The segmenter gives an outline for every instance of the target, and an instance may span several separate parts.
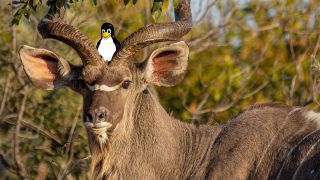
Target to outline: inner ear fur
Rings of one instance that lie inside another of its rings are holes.
[[[71,68],[72,66],[65,60],[54,53],[48,50],[35,48],[29,46],[24,45],[20,49],[19,53],[21,58],[24,69],[28,77],[34,86],[49,90],[51,90],[61,86],[67,85],[71,78]]]
[[[182,41],[172,44],[166,45],[155,50],[154,50],[148,59],[145,63],[147,64],[145,70],[145,78],[147,82],[152,83],[159,86],[171,86],[175,85],[181,81],[182,81],[186,72],[187,67],[188,63],[189,49],[186,43]]]

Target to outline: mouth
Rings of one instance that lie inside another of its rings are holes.
[[[102,147],[102,145],[107,144],[105,143],[109,140],[107,132],[112,126],[112,124],[108,122],[102,122],[95,124],[94,124],[90,122],[86,122],[85,125],[86,127],[95,137],[100,146]]]
[[[95,124],[94,124],[90,122],[86,122],[85,125],[87,128],[96,129],[101,129],[105,128],[103,129],[108,129],[108,128],[112,127],[112,124],[108,122],[102,122]]]

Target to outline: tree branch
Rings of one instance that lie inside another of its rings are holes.
[[[36,132],[41,133],[39,134],[47,138],[60,147],[64,146],[64,144],[58,138],[51,134],[47,131],[39,127],[33,123],[28,120],[22,120],[20,126],[28,128]],[[11,121],[10,119],[15,118],[19,115],[16,114],[11,114],[1,118],[0,122],[3,121],[10,124],[15,126],[17,125],[16,122]]]
[[[2,115],[6,102],[7,97],[9,88],[10,87],[11,77],[12,77],[11,74],[11,72],[6,80],[4,92],[0,108],[0,116]]]
[[[19,136],[21,124],[22,118],[23,120],[23,115],[27,98],[27,90],[25,87],[22,100],[20,108],[16,125],[15,131],[13,135],[13,156],[15,164],[17,168],[17,174],[23,179],[27,179],[27,174],[26,169],[24,165],[21,161],[19,153]]]
[[[67,142],[67,147],[66,151],[69,155],[69,159],[67,165],[60,171],[58,176],[58,180],[62,180],[66,178],[66,177],[71,171],[74,166],[74,161],[72,148],[74,135],[75,130],[78,119],[79,116],[81,111],[82,105],[79,105],[78,109],[77,107],[77,111],[73,121],[73,124],[71,128]]]

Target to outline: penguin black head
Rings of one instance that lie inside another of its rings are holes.
[[[110,23],[104,23],[101,27],[101,37],[105,38],[114,37],[114,28],[112,24]]]

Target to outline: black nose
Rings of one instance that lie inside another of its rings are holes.
[[[98,110],[89,110],[85,115],[84,121],[87,122],[97,123],[100,122],[105,121],[107,116],[107,111],[105,110],[100,109]]]

